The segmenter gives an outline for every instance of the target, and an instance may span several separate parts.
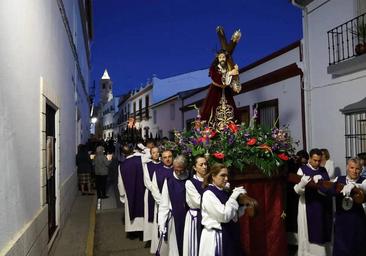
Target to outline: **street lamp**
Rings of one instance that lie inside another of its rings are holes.
[[[91,120],[91,121],[94,125],[98,120],[97,117],[92,117]]]

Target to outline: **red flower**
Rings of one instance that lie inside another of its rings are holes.
[[[206,138],[204,137],[199,137],[198,139],[198,143],[205,143],[206,142]]]
[[[216,136],[217,132],[214,130],[212,130],[210,136],[208,137],[212,138]]]
[[[212,138],[216,135],[216,131],[208,127],[207,127],[203,130],[203,134],[207,135],[209,137],[207,138]]]
[[[289,158],[285,153],[281,153],[277,155],[280,159],[285,161],[289,160]]]
[[[247,145],[250,145],[251,146],[256,144],[257,140],[256,138],[252,138],[247,141]]]
[[[233,133],[237,133],[238,129],[237,125],[235,123],[231,122],[228,126],[228,127]]]
[[[215,158],[219,159],[223,159],[225,157],[224,153],[218,152],[216,152],[212,154]]]

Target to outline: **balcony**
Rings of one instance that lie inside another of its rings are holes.
[[[342,24],[332,29],[327,32],[329,60],[328,73],[334,75],[342,75],[364,69],[366,69],[366,13],[365,13]]]

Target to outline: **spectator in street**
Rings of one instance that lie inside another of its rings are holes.
[[[243,207],[239,207],[237,200],[240,194],[246,194],[244,187],[236,187],[231,194],[226,189],[228,182],[228,170],[225,165],[218,163],[213,165],[207,175],[205,176],[204,185],[206,187],[202,197],[202,205],[201,209],[202,215],[202,222],[203,228],[201,236],[199,251],[199,256],[227,255],[234,256],[242,256],[243,254],[240,243],[240,230],[239,217],[244,214],[245,208]]]
[[[96,184],[97,194],[98,198],[104,199],[109,197],[106,195],[106,191],[108,172],[108,168],[111,163],[111,157],[109,160],[104,154],[104,147],[102,146],[98,146],[96,150],[96,155],[94,161],[95,168]]]
[[[325,180],[329,181],[329,177],[325,168],[320,166],[322,154],[320,149],[314,148],[309,153],[310,156],[308,164],[301,166],[296,173],[302,177],[299,183],[294,186],[295,192],[299,195],[298,218],[298,256],[307,256],[311,255],[318,256],[324,256],[329,255],[332,227],[332,199],[325,194],[328,192],[321,189],[312,189],[305,186],[312,180],[316,183],[320,180]]]
[[[169,251],[169,256],[183,256],[183,240],[185,216],[187,212],[188,208],[186,204],[186,198],[185,183],[189,177],[189,173],[187,169],[187,161],[185,157],[180,155],[173,160],[173,174],[165,179],[161,195],[161,202],[159,208],[158,222],[160,234],[162,236],[167,236]]]
[[[88,149],[86,145],[82,144],[81,143],[78,147],[78,152],[76,156],[76,161],[77,169],[79,184],[82,195],[93,195],[91,188],[91,180],[92,162],[88,153]]]
[[[193,167],[195,174],[190,179],[186,181],[185,185],[186,189],[186,201],[189,208],[185,218],[184,237],[183,251],[183,255],[198,256],[198,252],[200,239],[202,228],[201,222],[202,218],[201,213],[201,197],[204,191],[203,186],[203,181],[207,171],[208,166],[206,158],[202,156],[197,156],[195,160]]]
[[[354,202],[346,203],[350,196],[352,189],[356,187],[362,189],[365,194],[366,190],[366,179],[360,176],[361,168],[360,159],[356,158],[350,158],[347,163],[347,176],[338,176],[335,180],[339,183],[344,184],[341,194],[336,195],[336,207],[334,231],[334,237],[333,256],[361,256],[365,255],[364,243],[366,240],[366,216],[364,211],[362,205]]]
[[[333,180],[335,177],[334,163],[333,162],[330,158],[330,154],[328,150],[329,149],[324,148],[320,150],[322,151],[322,157],[321,166],[325,168],[327,170],[330,180]]]

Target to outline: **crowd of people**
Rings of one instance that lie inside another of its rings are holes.
[[[105,187],[108,171],[114,160],[118,165],[118,188],[121,201],[124,205],[124,213],[125,230],[129,239],[141,238],[152,254],[161,255],[244,255],[241,244],[239,218],[245,211],[245,206],[238,203],[239,194],[246,194],[246,190],[241,186],[230,190],[228,181],[229,171],[224,164],[215,164],[210,167],[204,155],[195,157],[194,162],[189,165],[186,157],[182,155],[174,156],[172,150],[159,148],[153,140],[135,146],[116,144],[114,158],[110,154],[112,149],[106,151],[103,146],[98,146],[92,161],[86,146],[81,146],[76,158],[81,192],[86,195],[92,194],[91,177],[91,169],[95,170],[96,191],[99,198],[106,198]],[[358,191],[366,192],[366,154],[361,154],[357,157],[348,159],[346,175],[336,175],[333,162],[327,149],[312,149],[309,153],[304,150],[300,151],[288,161],[288,171],[298,175],[298,180],[295,184],[287,183],[286,212],[286,225],[288,233],[296,233],[297,255],[309,255],[320,256],[325,255],[360,256],[365,254],[362,247],[366,237],[366,215],[362,204],[354,199]]]
[[[209,167],[206,158],[202,156],[197,156],[194,161],[193,166],[188,166],[188,159],[182,155],[173,156],[173,152],[168,149],[161,150],[152,141],[148,141],[145,146],[140,144],[135,149],[127,145],[123,145],[121,151],[125,158],[120,165],[118,186],[120,194],[120,200],[124,203],[125,211],[125,229],[128,238],[133,239],[140,237],[150,248],[151,254],[169,255],[242,255],[240,243],[240,230],[238,222],[239,218],[245,212],[245,206],[239,204],[237,200],[240,194],[246,194],[244,187],[236,187],[230,193],[228,186],[228,170],[224,164],[215,164]]]
[[[341,175],[335,176],[334,165],[330,159],[330,155],[327,149],[318,149],[314,148],[308,153],[303,150],[297,153],[291,165],[291,170],[296,172],[300,178],[299,182],[293,185],[288,184],[287,195],[287,231],[296,234],[298,247],[297,255],[308,255],[321,256],[325,255],[344,256],[357,256],[366,255],[363,246],[363,242],[366,238],[366,217],[362,202],[355,200],[355,194],[359,191],[366,192],[366,173],[361,171],[365,169],[365,164],[363,155],[348,159],[345,175]]]

